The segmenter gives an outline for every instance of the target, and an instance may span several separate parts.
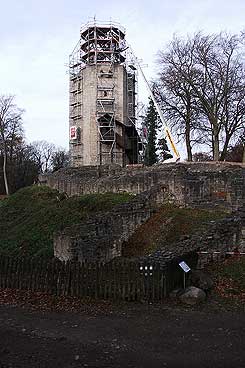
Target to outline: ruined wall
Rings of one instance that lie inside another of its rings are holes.
[[[147,192],[139,195],[129,202],[115,206],[110,212],[96,215],[90,218],[82,224],[67,228],[62,232],[55,235],[54,240],[54,256],[65,262],[72,259],[80,261],[86,260],[89,261],[108,261],[116,257],[122,256],[122,243],[128,240],[135,230],[139,226],[148,220],[157,206],[167,200],[172,200],[164,187],[159,187]]]
[[[245,201],[242,206],[241,206],[237,212],[237,216],[239,216],[240,222],[239,236],[238,249],[241,252],[245,252]]]
[[[237,250],[241,252],[245,250],[243,247],[243,237],[242,233],[243,227],[241,220],[238,216],[234,216],[210,223],[206,230],[203,232],[197,232],[189,236],[185,236],[179,241],[171,245],[172,251],[169,251],[168,244],[163,244],[161,248],[156,251],[147,258],[149,261],[165,263],[174,258],[182,255],[188,252],[203,252],[201,251],[210,252],[211,257],[213,252],[219,252],[216,257],[221,259],[225,257],[226,252]],[[199,260],[199,266],[203,266],[203,264],[209,260],[209,253],[204,258],[200,253]]]
[[[182,206],[198,206],[202,208],[208,208],[223,207],[230,210],[236,210],[242,207],[240,214],[226,222],[219,224],[213,224],[210,228],[209,233],[203,234],[196,234],[176,244],[174,255],[166,249],[162,249],[155,254],[159,261],[162,257],[164,262],[176,255],[199,248],[217,250],[224,249],[229,250],[236,245],[243,251],[245,243],[245,166],[237,164],[217,163],[183,163],[159,165],[149,168],[124,169],[117,166],[89,167],[61,170],[54,174],[40,176],[40,182],[69,195],[94,193],[117,192],[127,192],[136,194],[140,193],[132,202],[117,206],[109,213],[92,217],[85,223],[67,229],[63,232],[55,235],[54,244],[55,256],[63,260],[73,259],[80,260],[98,260],[107,261],[121,255],[122,243],[130,237],[137,227],[149,219],[157,204],[163,203],[166,199]]]
[[[102,261],[107,262],[122,255],[122,251],[123,243],[128,240],[137,228],[139,226],[149,219],[152,214],[162,202],[171,200],[164,188],[158,188],[158,191],[153,191],[139,195],[131,202],[116,206],[113,210],[105,214],[100,214],[79,225],[74,226],[66,229],[61,233],[57,234],[54,239],[54,246],[55,256],[63,261],[72,260],[85,261]],[[245,252],[245,205],[243,208],[230,216],[218,221],[211,221],[204,231],[202,230],[191,235],[186,235],[179,241],[173,244],[162,244],[161,248],[146,257],[139,257],[138,260],[144,262],[155,262],[159,263],[163,266],[177,257],[181,257],[190,252],[199,252],[204,251],[212,253],[205,256],[199,255],[199,267],[201,267],[210,261],[213,252],[220,252],[215,256],[215,260],[224,258],[227,252],[234,251]]]
[[[40,178],[40,183],[45,184],[69,195],[111,192],[127,192],[137,194],[149,190],[156,185],[161,184],[165,186],[169,192],[174,195],[176,203],[186,206],[188,205],[205,207],[218,205],[222,205],[231,209],[236,209],[240,207],[245,198],[245,165],[240,164],[218,163],[179,163],[175,164],[166,164],[158,165],[148,168],[146,167],[134,169],[128,168],[123,169],[117,166],[93,167],[85,167],[77,169],[72,169],[61,170],[54,174],[42,175]]]
[[[183,257],[188,252],[192,253],[193,252],[198,254],[198,263],[197,268],[202,268],[207,264],[213,261],[219,261],[225,258],[227,252],[245,253],[245,203],[243,206],[237,211],[225,218],[217,221],[211,221],[205,231],[198,231],[191,235],[185,236],[179,241],[171,245],[172,252],[169,249],[169,244],[163,244],[162,247],[147,257],[141,257],[140,259],[154,262],[158,262],[163,265],[170,261]]]

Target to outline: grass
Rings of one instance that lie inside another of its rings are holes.
[[[29,256],[35,256],[52,257],[53,253],[53,236],[54,232],[60,231],[66,227],[79,223],[84,220],[90,215],[96,213],[110,210],[115,205],[129,201],[133,197],[126,193],[120,194],[107,193],[103,194],[93,194],[66,198],[65,194],[61,194],[57,191],[44,186],[32,186],[20,190],[6,199],[0,201],[0,254],[16,256],[24,255]]]
[[[222,284],[228,286],[223,290],[225,294],[231,292],[235,294],[240,293],[245,293],[245,256],[236,256],[229,259],[229,258],[224,262],[220,264],[209,267],[214,276],[217,281],[217,284]]]
[[[216,211],[198,209],[180,208],[171,204],[165,204],[162,208],[155,213],[146,223],[140,226],[129,240],[124,246],[124,256],[129,257],[140,255],[143,256],[153,252],[161,246],[165,244],[168,246],[168,250],[171,251],[171,247],[175,242],[179,241],[182,237],[187,236],[199,230],[204,229],[208,222],[217,220],[227,215],[222,211],[214,210]]]
[[[233,258],[233,260],[224,264],[224,266],[220,268],[219,273],[220,277],[222,277],[231,280],[236,283],[237,287],[244,291],[245,293],[245,258],[243,257],[239,259],[238,258],[235,262]]]
[[[215,295],[219,298],[220,302],[224,305],[240,307],[245,305],[245,256],[234,256],[229,258],[222,262],[212,264],[207,267],[207,271],[215,282]]]

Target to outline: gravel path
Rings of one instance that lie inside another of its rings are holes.
[[[46,368],[68,368],[73,367],[116,368],[123,367],[136,368],[181,367],[236,368],[245,367],[245,312],[214,312],[158,308],[143,305],[135,308],[108,311],[94,314],[87,311],[83,313],[38,311],[33,311],[29,309],[2,305],[0,309],[0,368],[27,368],[31,367]]]

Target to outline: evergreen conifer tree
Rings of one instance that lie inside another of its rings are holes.
[[[162,138],[157,141],[157,132],[160,127],[159,118],[153,102],[151,98],[149,98],[149,102],[144,120],[144,131],[147,143],[146,142],[146,146],[144,160],[145,165],[150,166],[158,162],[161,162],[173,157],[169,150],[166,138]]]
[[[147,140],[145,152],[144,163],[149,166],[153,165],[154,163],[158,162],[157,149],[157,130],[159,126],[159,124],[158,115],[153,102],[151,98],[149,98],[149,102],[144,120],[144,125],[146,132],[146,140]]]

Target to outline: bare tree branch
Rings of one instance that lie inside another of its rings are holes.
[[[0,147],[3,154],[3,173],[4,179],[5,189],[7,196],[9,193],[9,188],[7,174],[7,164],[8,152],[10,152],[10,159],[11,159],[13,151],[14,146],[17,140],[21,140],[23,131],[22,130],[22,120],[23,110],[19,109],[14,103],[14,96],[6,96],[2,95],[0,98]]]

